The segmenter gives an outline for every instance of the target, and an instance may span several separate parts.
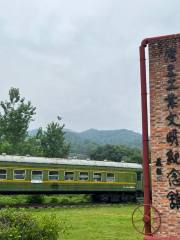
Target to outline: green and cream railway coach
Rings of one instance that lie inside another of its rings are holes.
[[[129,195],[135,196],[141,194],[143,190],[142,177],[142,167],[140,164],[102,161],[81,160],[75,159],[55,159],[34,157],[12,156],[2,154],[4,155],[0,155],[0,194],[34,194],[38,193],[47,194],[56,194],[60,193],[67,194],[73,193],[74,194],[92,194],[94,199],[102,201],[125,201]]]

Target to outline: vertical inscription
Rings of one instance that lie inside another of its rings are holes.
[[[150,113],[151,135],[151,166],[152,188],[152,203],[161,213],[163,221],[159,232],[157,235],[166,237],[171,236],[176,237],[180,237],[180,229],[176,226],[180,224],[180,150],[179,146],[180,128],[180,37],[174,38],[167,38],[159,40],[152,40],[149,44],[149,63],[150,85]]]

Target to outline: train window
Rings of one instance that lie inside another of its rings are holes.
[[[64,175],[64,180],[71,181],[75,180],[74,179],[74,172],[65,172]]]
[[[5,169],[0,169],[0,180],[4,180],[7,179],[7,170]]]
[[[14,170],[14,180],[25,180],[25,174],[26,176],[25,170]]]
[[[89,179],[89,173],[87,172],[80,172],[79,175],[79,180],[82,181],[88,181]]]
[[[42,170],[32,170],[31,176],[31,180],[42,180],[43,179],[43,175]]]
[[[107,173],[107,174],[106,178],[107,182],[114,182],[115,180],[115,174],[113,173]]]
[[[93,173],[93,181],[102,181],[102,173]]]
[[[58,181],[59,179],[59,172],[57,171],[49,171],[49,180]]]
[[[137,172],[137,181],[141,181],[141,172]]]

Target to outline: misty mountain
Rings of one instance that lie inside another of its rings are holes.
[[[66,140],[71,143],[71,152],[70,156],[73,156],[88,157],[89,152],[94,148],[108,144],[115,145],[122,145],[133,148],[137,148],[141,150],[142,150],[142,135],[126,129],[116,130],[105,130],[89,129],[89,130],[78,133],[68,129],[63,129],[65,133],[66,131],[65,138]],[[31,137],[37,133],[37,129],[28,132],[28,133]]]
[[[74,141],[78,142],[82,142],[86,140],[97,143],[99,145],[104,145],[108,144],[117,145],[123,145],[134,148],[142,149],[142,135],[138,133],[136,133],[130,130],[125,129],[117,130],[105,130],[89,129],[89,130],[78,133],[76,132],[70,132],[66,131],[65,137],[68,142],[74,142]]]

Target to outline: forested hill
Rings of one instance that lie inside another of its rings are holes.
[[[134,131],[124,129],[118,130],[102,130],[90,129],[86,131],[78,133],[76,132],[70,131],[67,129],[65,129],[66,133],[65,136],[67,141],[70,142],[82,142],[86,140],[88,140],[97,144],[98,145],[104,145],[108,144],[117,145],[123,145],[134,148],[142,149],[142,135],[138,133],[132,132]]]
[[[115,130],[104,130],[90,129],[86,131],[78,133],[71,130],[65,128],[64,131],[66,132],[65,137],[67,141],[73,143],[71,144],[72,148],[79,148],[81,144],[89,145],[88,146],[88,148],[93,148],[98,146],[102,146],[107,144],[116,145],[123,145],[128,147],[142,149],[142,136],[140,133],[136,133],[130,130],[125,129]],[[28,132],[30,136],[34,135],[37,133],[37,129]]]
[[[142,135],[129,130],[124,129],[118,130],[102,130],[90,129],[86,131],[78,133],[68,129],[63,129],[65,133],[66,131],[65,137],[67,141],[71,143],[70,154],[71,157],[87,158],[88,157],[91,150],[99,146],[102,146],[107,144],[114,145],[122,145],[133,148],[137,148],[141,150],[142,150]],[[29,135],[32,136],[36,134],[37,133],[37,129],[29,131]]]

